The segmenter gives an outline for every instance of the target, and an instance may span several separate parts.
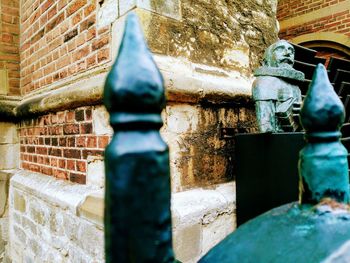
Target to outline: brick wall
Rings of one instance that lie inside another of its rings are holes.
[[[45,174],[78,183],[85,184],[88,161],[88,157],[97,156],[103,156],[104,150],[110,139],[110,135],[96,135],[92,121],[92,107],[82,107],[75,110],[69,110],[45,115],[38,118],[23,121],[20,126],[20,134],[21,168]]]
[[[6,87],[1,93],[4,95],[20,95],[19,74],[20,69],[19,64],[20,57],[19,59],[19,0],[0,0],[0,13],[1,17],[0,22],[0,70],[4,70],[3,74],[7,77],[2,77],[1,80],[7,82],[7,84],[1,83],[1,87]]]
[[[297,43],[317,50],[318,52],[317,56],[328,59],[332,56],[349,59],[350,58],[348,54],[344,53],[344,48],[350,48],[348,47],[344,47],[344,42],[338,43],[333,35],[325,40],[316,33],[325,33],[323,36],[329,33],[336,33],[338,38],[346,39],[346,37],[350,37],[350,10],[346,0],[304,0],[306,1],[296,0],[291,1],[287,0],[278,1],[277,17],[281,25],[281,29],[279,33],[279,38],[289,40],[301,36],[308,36],[307,42]],[[309,46],[310,42],[312,46]]]
[[[96,21],[99,4],[94,0],[76,0],[72,1],[64,0],[23,0],[21,7],[21,38],[20,42],[21,64],[21,90],[23,94],[42,88],[59,80],[65,79],[104,63],[110,61],[110,51],[109,47],[110,39],[110,25],[98,29]]]
[[[316,20],[313,20],[307,23],[300,25],[293,26],[286,29],[280,31],[279,36],[282,39],[289,39],[300,35],[312,33],[317,32],[331,32],[344,34],[350,36],[350,10],[346,10],[341,12],[329,15]]]
[[[289,18],[295,17],[317,10],[337,4],[347,0],[303,0],[305,1],[299,0],[279,0],[278,3],[277,14],[277,18],[279,21],[282,20]]]

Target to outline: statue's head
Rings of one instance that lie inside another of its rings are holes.
[[[291,44],[284,40],[280,40],[269,46],[265,52],[263,62],[264,66],[273,67],[283,67],[292,68],[294,63],[294,52],[295,54],[294,48]]]

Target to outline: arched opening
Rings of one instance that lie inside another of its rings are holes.
[[[350,60],[350,37],[342,34],[330,32],[319,32],[315,33],[307,34],[290,39],[289,41],[296,44],[312,49],[317,51],[316,57],[321,57],[326,59],[326,67],[328,63],[330,58],[331,57],[340,58]]]

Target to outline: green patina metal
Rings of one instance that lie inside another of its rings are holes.
[[[301,203],[318,203],[322,198],[327,197],[333,198],[340,202],[349,203],[349,187],[348,164],[347,158],[348,152],[339,140],[342,135],[339,130],[344,121],[345,116],[344,111],[344,107],[329,81],[327,72],[323,65],[319,64],[316,69],[313,77],[312,84],[309,89],[301,110],[301,122],[306,132],[306,141],[308,142],[305,147],[300,153],[299,166],[299,173],[302,177],[301,186],[303,190],[301,194]]]
[[[280,132],[295,131],[299,130],[299,123],[295,117],[300,112],[301,96],[301,92],[299,88],[295,83],[304,80],[304,73],[294,70],[292,67],[294,63],[294,48],[287,41],[279,40],[268,48],[265,52],[263,66],[257,69],[254,74],[257,78],[253,84],[252,92],[256,107],[256,112],[257,120],[260,132]]]
[[[285,263],[336,262],[350,262],[350,226],[349,189],[347,151],[339,141],[340,135],[339,128],[344,119],[344,108],[329,82],[324,65],[318,64],[301,111],[301,122],[306,132],[306,140],[307,144],[300,154],[299,172],[300,176],[300,202],[288,204],[274,209],[244,224],[210,251],[200,262],[219,262],[223,263],[230,262],[281,262]]]
[[[106,182],[105,205],[105,242],[106,262],[175,262],[172,247],[171,219],[170,206],[170,181],[168,148],[158,132],[163,123],[160,114],[165,104],[163,79],[145,43],[136,15],[131,13],[127,18],[124,34],[118,56],[106,80],[104,92],[104,103],[110,114],[110,123],[114,130],[114,134],[111,142],[106,149],[105,154]]]

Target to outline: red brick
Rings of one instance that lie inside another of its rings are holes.
[[[35,172],[40,172],[40,170],[41,170],[39,165],[35,164],[29,164],[29,165],[28,169]]]
[[[92,12],[94,12],[96,8],[95,4],[93,4],[95,3],[91,4],[84,9],[84,15],[85,17],[89,16]]]
[[[33,146],[27,146],[27,152],[30,153],[35,153],[35,147]]]
[[[51,145],[51,138],[45,138],[45,145]]]
[[[96,148],[97,146],[97,137],[93,136],[94,137],[90,136],[88,137],[87,138],[87,148]]]
[[[59,138],[59,146],[63,146],[63,147],[67,145],[67,138],[65,137],[61,137],[63,138]]]
[[[62,150],[57,148],[49,148],[49,153],[48,153],[49,155],[61,157],[62,155]]]
[[[54,0],[46,0],[42,6],[41,7],[41,13],[43,13],[48,9],[54,4]]]
[[[53,176],[54,176],[59,179],[69,180],[68,179],[68,172],[63,170],[55,169],[53,169]]]
[[[51,176],[53,172],[51,167],[43,166],[41,167],[41,171],[43,174],[50,175]]]
[[[70,178],[69,178],[71,182],[73,182],[81,184],[86,184],[86,175],[84,174],[74,173],[70,173]]]
[[[80,22],[81,22],[82,18],[82,12],[80,12],[75,15],[73,17],[71,21],[72,21],[72,26],[74,26]]]
[[[51,18],[57,14],[57,5],[54,6],[49,10],[48,15],[48,20],[52,19]]]
[[[86,172],[86,161],[76,161],[76,163],[77,171],[82,172]]]
[[[76,110],[75,113],[75,119],[77,122],[84,121],[85,119],[84,114],[84,110],[82,109],[78,110]]]
[[[108,146],[109,140],[109,136],[99,136],[98,139],[98,148],[102,148],[102,149],[106,148],[107,144]]]
[[[77,37],[78,32],[77,28],[74,29],[64,35],[64,42],[67,42],[74,38],[76,35]]]
[[[62,135],[63,133],[63,127],[60,125],[55,125],[57,126],[50,127],[50,131],[49,134],[52,135]]]
[[[58,146],[58,138],[51,138],[51,145],[54,146]]]
[[[97,54],[97,59],[99,63],[103,61],[111,59],[110,58],[110,52],[108,48],[100,50],[99,50]]]
[[[46,155],[48,154],[48,148],[44,147],[38,147],[37,146],[36,151],[37,154]]]
[[[91,108],[87,109],[85,111],[85,116],[87,121],[88,121],[92,120],[92,112]]]
[[[87,29],[88,29],[94,25],[96,21],[95,17],[93,16],[91,16],[80,23],[80,32],[82,32]]]
[[[67,146],[70,147],[75,147],[76,146],[75,141],[75,137],[67,137]]]
[[[76,149],[65,149],[64,152],[64,157],[69,158],[77,159],[81,159],[81,151]]]
[[[63,131],[65,135],[75,134],[79,134],[79,125],[77,124],[68,124],[64,125]]]
[[[79,147],[86,147],[86,137],[84,136],[80,136],[76,138],[76,146]]]
[[[61,124],[65,122],[65,112],[59,112],[58,114],[57,112],[58,121],[57,119],[58,123],[60,123]]]
[[[93,131],[92,123],[82,123],[80,127],[81,134],[91,134]]]
[[[59,168],[65,169],[66,167],[66,160],[62,159],[59,159]]]
[[[66,113],[66,122],[70,123],[73,122],[74,122],[75,118],[75,113],[74,111],[70,111]]]
[[[73,59],[76,61],[77,61],[85,57],[87,57],[90,51],[90,47],[88,45],[84,47],[83,47],[76,51],[75,52],[73,55]]]
[[[82,7],[85,5],[86,5],[87,1],[85,0],[74,0],[76,1],[72,1],[70,5],[68,7],[66,11],[67,12],[67,16],[69,16],[76,12],[77,11]]]
[[[55,18],[53,20],[47,24],[46,29],[46,33],[50,31],[59,25],[64,19],[64,12],[61,13]]]
[[[104,155],[104,151],[102,150],[97,150],[83,149],[82,151],[82,155],[83,159],[87,159],[88,156],[102,156]]]
[[[75,161],[70,159],[68,159],[66,163],[68,165],[66,166],[68,170],[73,170],[74,172],[75,168]]]
[[[109,43],[109,37],[110,36],[106,35],[102,37],[94,41],[93,40],[92,46],[92,50],[94,51],[100,49],[105,46]]]

